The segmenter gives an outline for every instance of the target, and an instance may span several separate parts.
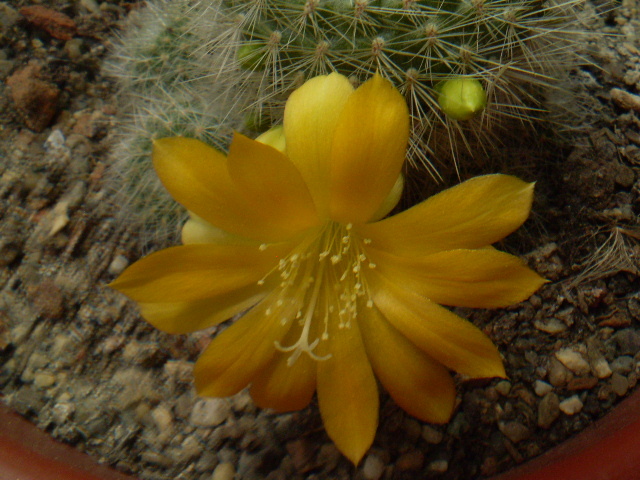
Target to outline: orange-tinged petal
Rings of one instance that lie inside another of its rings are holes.
[[[262,209],[268,210],[267,216],[283,231],[290,231],[292,235],[318,223],[317,213],[309,191],[300,173],[284,154],[270,146],[250,139],[243,135],[235,133],[227,159],[228,170],[232,180],[257,210]]]
[[[497,174],[475,177],[444,191],[401,213],[375,223],[357,226],[357,230],[360,235],[371,240],[371,247],[402,256],[423,256],[443,250],[482,248],[501,239],[519,227],[528,217],[532,201],[534,184],[525,182],[513,176]]]
[[[348,98],[353,92],[353,88],[347,78],[336,73],[315,77],[306,82],[290,96],[286,104],[284,116],[284,127],[287,155],[301,173],[310,191],[320,215],[324,216],[328,213],[329,203],[329,162],[331,147],[338,122],[338,118]]]
[[[165,302],[181,302],[204,299],[229,292],[256,283],[275,267],[280,259],[290,251],[291,246],[287,244],[275,244],[263,250],[252,246],[229,246],[191,245],[172,247],[153,253],[129,266],[110,286],[138,302],[144,303]]]
[[[360,312],[358,318],[361,325],[363,340],[376,376],[398,405],[410,414],[421,420],[434,423],[443,423],[449,420],[453,411],[456,393],[455,385],[447,369],[420,350],[389,324],[376,308],[369,308]]]
[[[318,354],[330,353],[331,357],[317,362],[318,373],[317,390],[320,411],[326,431],[337,447],[344,455],[357,465],[373,442],[378,423],[379,399],[376,381],[364,347],[357,322],[352,320],[350,327],[339,328],[337,318],[329,321],[328,340],[319,345]]]
[[[520,258],[490,248],[475,250],[455,250],[439,252],[425,257],[401,257],[369,249],[366,256],[377,265],[377,272],[396,284],[424,296],[437,303],[446,305],[479,308],[498,308],[518,303],[526,299],[547,281],[529,268]]]
[[[270,408],[280,412],[299,410],[305,408],[311,401],[316,385],[316,368],[315,361],[306,354],[300,354],[292,365],[288,362],[293,358],[291,352],[278,352],[275,359],[262,371],[254,379],[250,389],[250,393],[256,405],[262,408]],[[288,333],[283,342],[284,346],[295,344],[301,333],[302,326],[294,325]]]
[[[265,205],[261,208],[256,208],[255,204],[248,202],[242,193],[232,181],[229,175],[226,157],[211,147],[197,140],[180,137],[172,137],[154,141],[153,158],[154,167],[160,179],[174,199],[209,223],[227,232],[263,242],[281,241],[291,236],[290,229],[282,231],[282,222],[278,221],[279,213]]]
[[[226,293],[210,298],[186,302],[174,302],[140,303],[139,307],[143,318],[155,327],[166,332],[176,334],[188,333],[208,328],[231,318],[256,304],[266,296],[266,287],[255,284],[250,285],[232,292]]]
[[[291,326],[295,313],[276,306],[272,297],[268,297],[229,327],[214,338],[203,354],[199,358],[194,368],[195,385],[199,396],[222,397],[233,395],[247,386],[275,357],[278,352],[274,342],[280,342]],[[284,323],[283,318],[289,318]]]
[[[478,378],[505,377],[505,372],[498,350],[488,337],[477,327],[446,309],[417,294],[396,285],[376,274],[370,274],[369,280],[373,301],[385,317],[395,328],[429,356],[451,369],[468,376]]]
[[[334,137],[331,153],[330,195],[331,217],[335,220],[343,222],[363,223],[371,219],[390,192],[397,180],[404,162],[410,127],[408,107],[405,100],[389,81],[377,75],[363,84],[349,97],[339,118]]]

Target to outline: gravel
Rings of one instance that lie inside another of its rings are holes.
[[[640,298],[638,292],[640,141],[635,103],[640,84],[638,3],[628,0],[598,28],[621,36],[586,42],[603,69],[584,68],[571,78],[587,97],[585,127],[562,149],[548,140],[525,146],[504,146],[504,170],[537,181],[532,219],[499,247],[521,256],[550,282],[527,301],[503,310],[477,311],[459,309],[494,340],[505,359],[509,380],[467,381],[458,377],[457,407],[450,424],[440,426],[421,423],[400,410],[386,394],[381,396],[380,426],[373,447],[356,469],[337,450],[326,434],[315,402],[303,411],[280,415],[255,408],[246,391],[228,399],[199,399],[192,385],[192,365],[215,330],[187,336],[172,336],[154,330],[140,319],[135,306],[104,286],[139,256],[139,238],[118,220],[104,176],[119,117],[113,86],[100,69],[112,30],[122,22],[133,3],[49,0],[40,4],[69,18],[79,33],[69,40],[56,38],[74,30],[69,22],[46,11],[49,21],[28,21],[19,11],[30,4],[0,1],[0,272],[0,399],[54,436],[120,469],[149,480],[306,479],[420,479],[463,480],[489,477],[540,453],[571,436],[601,416],[637,386],[640,369]],[[63,30],[47,32],[55,18]]]

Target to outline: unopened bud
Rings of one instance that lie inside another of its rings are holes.
[[[455,79],[444,81],[436,87],[439,92],[438,102],[442,111],[449,117],[456,120],[469,120],[481,112],[485,108],[487,101],[486,91],[479,80],[472,78],[463,77]]]

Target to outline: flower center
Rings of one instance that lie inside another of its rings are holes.
[[[363,247],[370,243],[370,239],[362,239],[352,233],[352,224],[342,224],[329,221],[324,227],[304,241],[268,275],[280,275],[280,283],[275,304],[282,315],[281,320],[283,324],[293,321],[298,321],[302,331],[297,341],[291,345],[285,346],[276,341],[276,348],[283,352],[292,352],[287,363],[292,366],[303,351],[316,360],[326,360],[330,355],[319,356],[315,351],[320,342],[329,340],[329,322],[337,322],[337,328],[350,328],[351,324],[356,320],[359,308],[374,306],[369,294],[364,270],[376,268],[375,264],[368,260]],[[268,316],[273,313],[272,307],[266,310]],[[268,248],[265,244],[260,248]]]

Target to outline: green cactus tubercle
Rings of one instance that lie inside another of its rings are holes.
[[[526,53],[519,45],[522,40],[537,35],[536,31],[545,26],[543,19],[552,11],[534,0],[295,0],[274,0],[259,2],[248,0],[229,0],[223,3],[231,11],[246,12],[239,23],[243,34],[237,52],[241,67],[251,70],[268,70],[276,73],[275,77],[285,79],[299,70],[309,76],[335,71],[362,79],[378,72],[400,85],[407,84],[414,76],[423,79],[423,92],[430,92],[429,98],[423,99],[427,108],[434,108],[440,94],[434,90],[438,83],[461,76],[488,77],[510,63],[518,63]],[[461,121],[472,117],[457,115],[450,117]]]

